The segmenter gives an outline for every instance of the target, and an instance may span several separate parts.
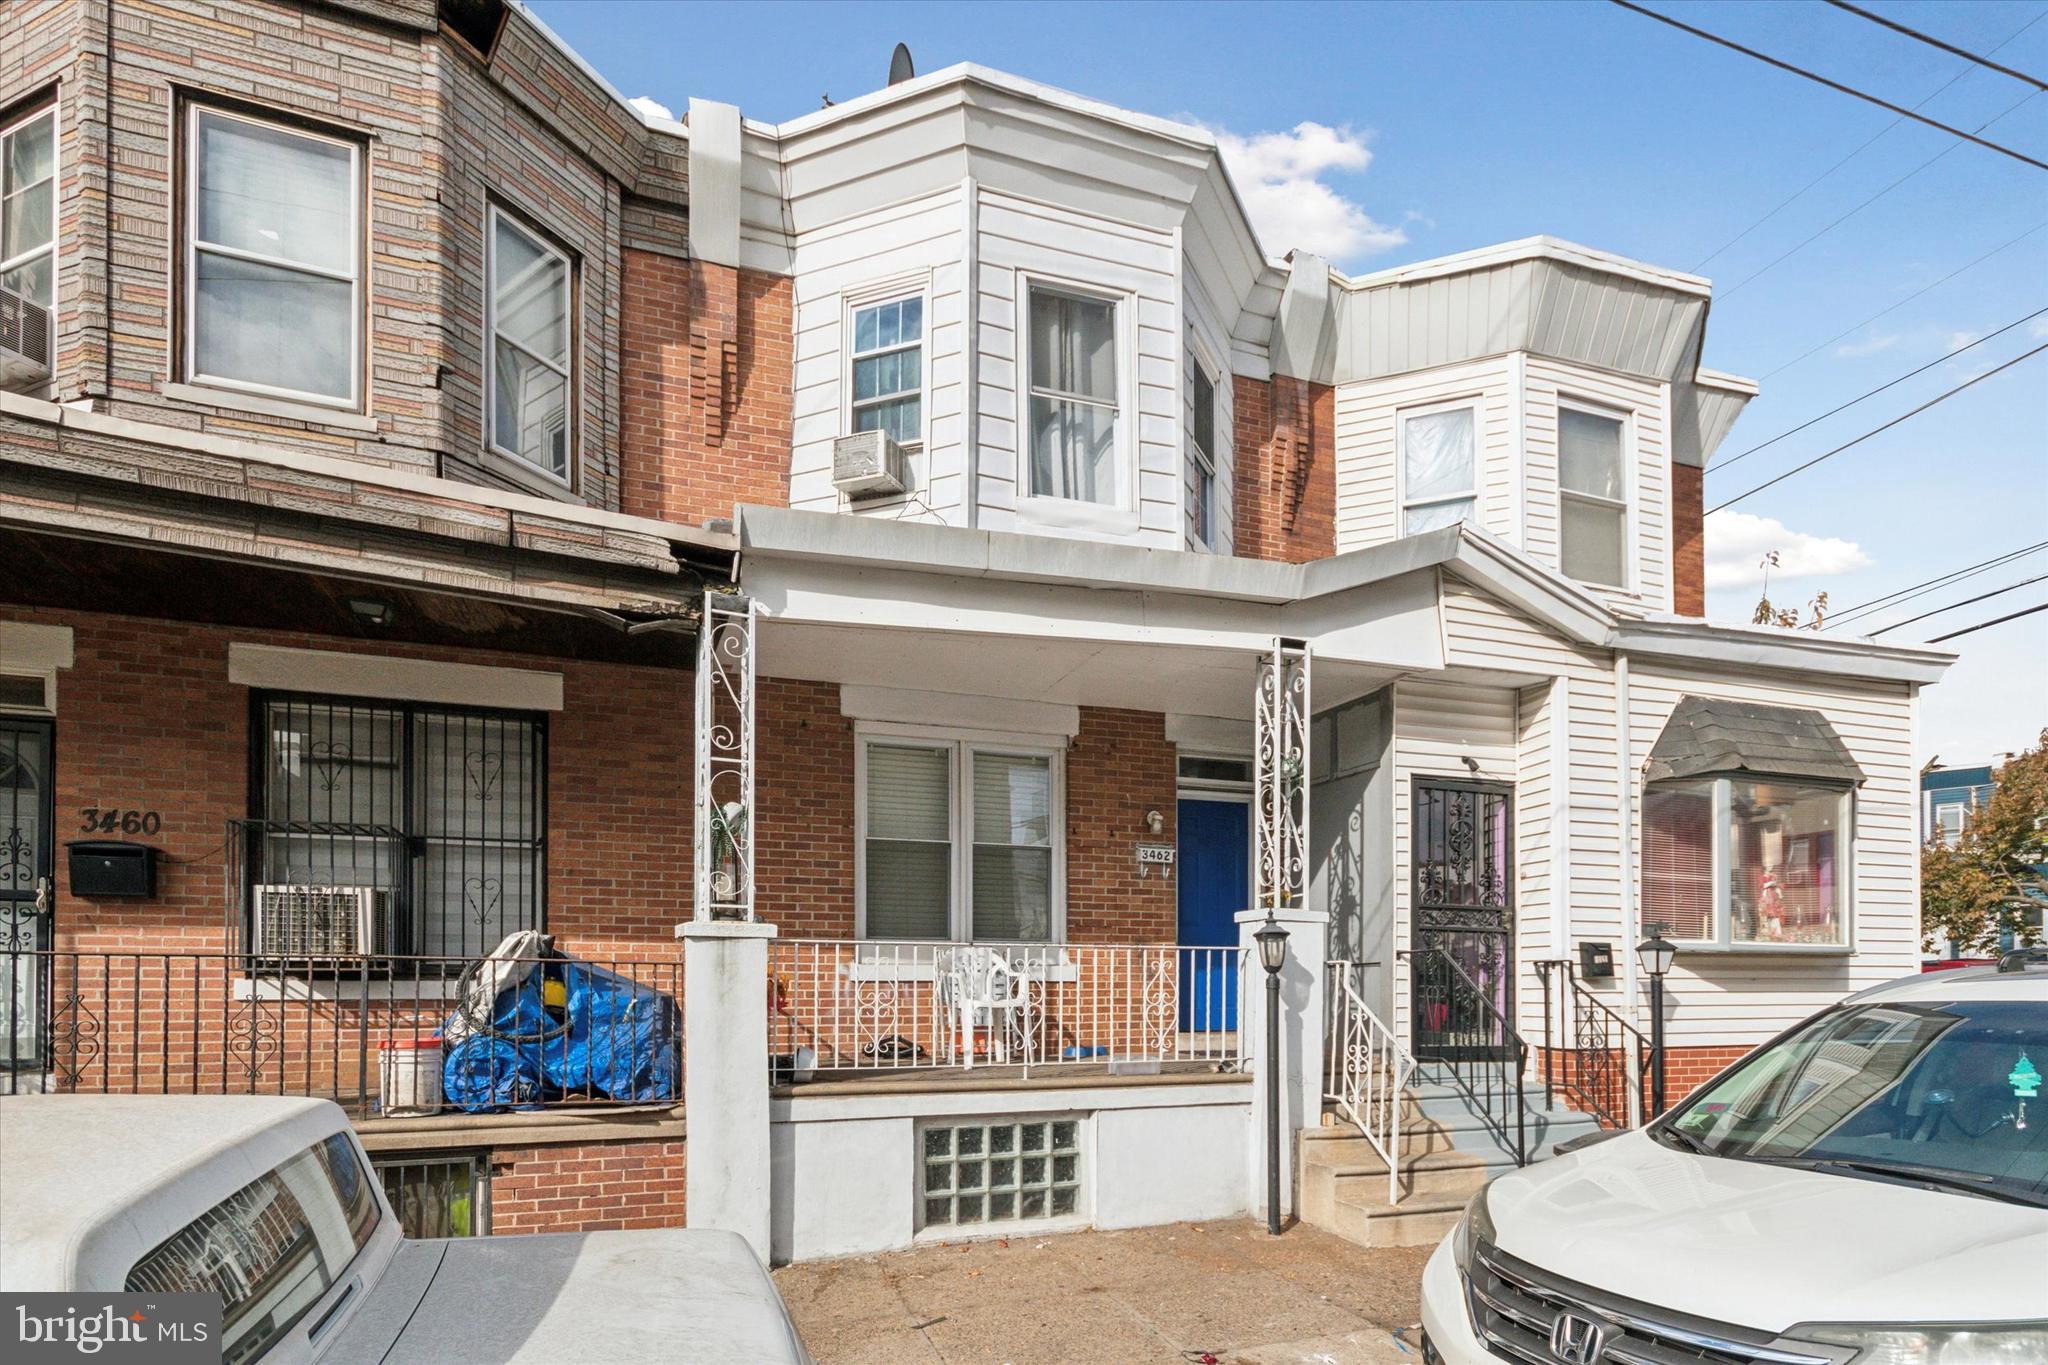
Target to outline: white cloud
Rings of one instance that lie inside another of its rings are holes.
[[[1901,340],[1900,334],[1895,333],[1875,335],[1860,341],[1845,343],[1837,347],[1834,354],[1839,357],[1852,358],[1870,356],[1891,348]]]
[[[1297,248],[1339,263],[1388,250],[1409,240],[1403,229],[1378,222],[1357,202],[1341,193],[1324,179],[1331,174],[1361,174],[1373,160],[1366,135],[1347,126],[1333,127],[1305,120],[1289,130],[1243,136],[1217,129],[1217,141],[1265,248],[1280,254]]]
[[[1710,588],[1731,588],[1762,584],[1768,576],[1773,585],[1797,579],[1842,574],[1868,567],[1872,560],[1855,542],[1790,530],[1777,520],[1737,511],[1719,511],[1706,518],[1706,585]],[[1762,563],[1773,551],[1778,554],[1779,564],[1767,570]]]
[[[2048,339],[2048,318],[2038,318],[2030,325],[2029,332],[2030,336],[2036,339]]]
[[[648,117],[672,122],[676,121],[673,112],[666,106],[650,97],[640,96],[628,100],[629,105]]]

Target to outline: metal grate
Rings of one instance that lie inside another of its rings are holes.
[[[1080,1213],[1080,1151],[1077,1119],[1008,1120],[928,1127],[921,1133],[923,1226],[972,1228],[980,1225],[1068,1218]]]
[[[400,1158],[373,1158],[373,1163],[406,1237],[416,1239],[488,1236],[490,1229],[490,1171],[487,1153],[473,1153]]]

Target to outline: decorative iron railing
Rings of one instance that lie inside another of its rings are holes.
[[[1520,1165],[1528,1165],[1527,1100],[1523,1085],[1529,1047],[1497,1004],[1493,992],[1481,987],[1445,950],[1426,947],[1402,954],[1411,960],[1412,1007],[1419,1017],[1430,1020],[1433,1044],[1427,1059],[1430,1071],[1443,1077],[1463,1095],[1475,1114]]]
[[[1194,948],[1169,945],[988,944],[860,940],[778,940],[770,943],[770,1049],[779,1080],[872,1071],[1018,1066],[1026,1072],[1054,1064],[1082,1064],[1114,1070],[1149,1070],[1175,1064],[1214,1070],[1236,1069],[1242,1058],[1239,1004],[1245,954],[1239,947]]]
[[[544,1005],[538,981],[525,1004],[485,991],[486,1005],[464,1009],[466,973],[477,959],[410,956],[309,959],[261,958],[226,952],[101,952],[0,950],[0,1094],[40,1092],[312,1096],[334,1100],[359,1119],[378,1117],[393,1107],[433,1113],[436,1105],[475,1110],[675,1102],[682,1098],[681,961],[568,958],[561,1009]],[[459,1013],[479,1022],[447,1029]],[[444,1074],[458,1083],[443,1096]]]
[[[1364,962],[1334,961],[1326,964],[1326,992],[1329,998],[1330,1020],[1326,1036],[1325,1098],[1353,1123],[1384,1160],[1388,1171],[1388,1203],[1400,1202],[1401,1124],[1403,1104],[1417,1063],[1392,1030],[1369,1008],[1363,993]]]
[[[1561,1093],[1570,1106],[1595,1117],[1606,1127],[1623,1128],[1638,1126],[1651,1114],[1645,1086],[1653,1061],[1650,1043],[1644,1034],[1591,991],[1576,976],[1576,965],[1568,959],[1536,961],[1543,992],[1543,1075],[1547,1100]]]

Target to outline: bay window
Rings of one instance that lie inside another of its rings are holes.
[[[1056,752],[972,740],[872,737],[863,742],[858,814],[862,868],[859,881],[861,930],[867,938],[1008,942],[1055,942],[1059,895],[1057,859],[1060,763]]]
[[[1188,361],[1190,383],[1191,439],[1192,525],[1195,539],[1205,547],[1215,544],[1215,490],[1216,476],[1215,411],[1216,403],[1214,383],[1201,361],[1190,354]]]
[[[1029,495],[1116,506],[1122,503],[1118,448],[1122,401],[1119,375],[1117,303],[1108,300],[1033,285],[1028,291],[1027,371]]]
[[[195,107],[189,111],[186,228],[186,376],[193,382],[344,407],[358,407],[361,340],[361,148],[352,142],[210,108]]]
[[[1727,948],[1780,947],[1843,948],[1850,943],[1853,793],[1847,786],[1741,773],[1649,783],[1644,793],[1643,923],[1662,923],[1674,940]]]
[[[1627,490],[1625,424],[1622,419],[1570,407],[1558,408],[1560,508],[1560,568],[1565,575],[1584,582],[1614,587],[1627,586]]]
[[[923,331],[923,297],[918,295],[855,308],[853,317],[851,430],[856,433],[881,429],[902,445],[922,441]]]
[[[0,287],[45,307],[53,307],[55,294],[56,152],[54,109],[45,108],[0,129]]]
[[[1399,418],[1402,535],[1411,535],[1471,520],[1476,509],[1476,407],[1468,404],[1404,413]]]
[[[573,396],[572,339],[573,268],[569,256],[494,206],[490,211],[488,259],[491,353],[489,360],[489,442],[491,449],[566,484],[571,481],[571,440]]]

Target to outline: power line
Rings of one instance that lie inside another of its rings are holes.
[[[1885,431],[1999,373],[2048,350],[2047,342],[1951,389],[1857,437],[1798,465],[1708,510],[1707,515],[1720,511]]]
[[[2009,240],[1883,309],[1766,373],[1762,378],[1768,380],[1911,302],[2012,247],[2048,226],[2048,221],[2035,225]]]
[[[1731,247],[1788,207],[1907,120],[1896,118],[1853,150],[1690,268],[1692,273],[1697,273]],[[1954,85],[1972,73],[1966,67],[1913,107],[1924,108]],[[1995,53],[2011,43],[2048,15],[2048,10],[2043,10],[1991,50]],[[1981,132],[1988,123],[1975,130]]]
[[[1834,6],[1876,24],[1991,70],[2034,86],[2038,90],[2048,91],[2048,84],[2028,74],[1991,61],[1985,57],[1918,30],[1912,28],[1843,0],[1827,0]]]
[[[1822,629],[1833,629],[1848,622],[1940,589],[2048,548],[2048,541],[2043,541],[1907,586],[1877,598],[1829,613]]]
[[[1924,643],[1931,644],[1939,643],[2027,616],[2048,609],[2048,601],[2022,610],[1930,639]]]
[[[2041,575],[1949,604],[1868,633],[1865,638],[1872,638],[1934,616],[1995,597],[2048,579],[2048,575]]]
[[[1748,47],[1627,0],[1610,0],[1618,6],[1837,91],[2047,172],[2048,164],[2011,148],[1933,119],[1902,106]]]
[[[2048,306],[2028,315],[1946,353],[1907,373],[1899,376],[1771,438],[1713,465],[1708,472],[1718,472],[1749,456],[1886,390],[2048,312]]]

